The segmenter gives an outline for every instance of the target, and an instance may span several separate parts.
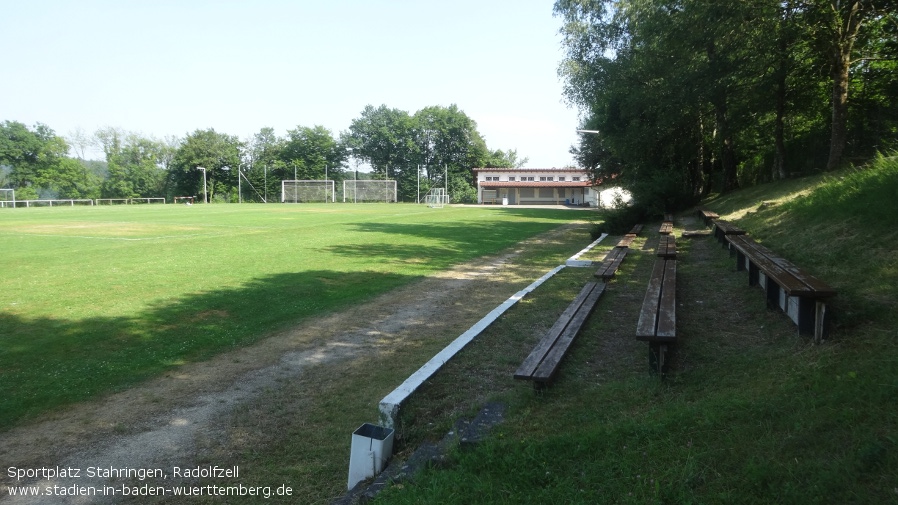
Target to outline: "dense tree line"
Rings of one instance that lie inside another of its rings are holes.
[[[726,191],[745,185],[818,170],[829,170],[898,149],[898,0],[750,0],[736,1],[680,0],[556,0],[555,13],[563,19],[562,33],[566,55],[559,71],[565,82],[565,97],[583,111],[583,127],[600,133],[583,135],[573,152],[580,165],[594,169],[597,178],[616,177],[632,189],[638,200],[657,209],[682,207],[713,191]]]
[[[453,201],[471,201],[476,197],[472,168],[521,166],[525,163],[514,150],[489,150],[474,121],[455,105],[427,107],[413,114],[384,106],[366,108],[339,137],[323,126],[300,126],[279,137],[272,128],[263,128],[247,140],[210,129],[194,131],[183,138],[171,137],[161,140],[114,128],[103,128],[91,135],[78,130],[65,137],[56,134],[48,125],[40,124],[30,127],[12,120],[0,123],[0,187],[15,189],[17,200],[47,198],[125,198],[195,196],[202,198],[204,174],[209,201],[278,201],[282,180],[326,179],[340,181],[354,178],[359,163],[369,164],[374,173],[359,178],[397,179],[399,201],[415,201],[433,186],[448,185]],[[106,158],[101,161],[84,159],[89,148],[99,148]]]

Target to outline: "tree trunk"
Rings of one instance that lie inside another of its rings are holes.
[[[721,160],[724,178],[722,192],[727,192],[738,189],[737,165],[733,137],[729,126],[725,99],[721,103],[715,104],[717,131],[720,136],[721,152]]]
[[[849,62],[847,58],[837,57],[832,70],[832,116],[830,149],[827,170],[833,170],[839,167],[847,141],[848,99],[849,69]]]
[[[826,170],[832,170],[839,167],[847,141],[848,104],[851,55],[855,40],[862,24],[861,10],[862,2],[857,0],[852,2],[845,17],[839,21],[839,29],[833,36],[833,41],[831,49],[832,105],[832,117],[830,151]],[[834,11],[838,15],[838,6],[834,4]]]
[[[773,165],[772,179],[777,180],[786,178],[786,168],[785,130],[784,123],[787,93],[788,55],[787,21],[791,15],[791,8],[787,3],[786,10],[781,16],[780,28],[778,36],[778,62],[776,86],[776,112],[774,134],[775,153]]]

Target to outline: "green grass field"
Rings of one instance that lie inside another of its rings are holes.
[[[438,209],[409,205],[330,205],[179,205],[12,209],[0,211],[0,240],[3,244],[3,275],[0,279],[0,430],[65,405],[128,386],[183,363],[204,359],[215,353],[248,344],[307,317],[337,310],[456,264],[497,251],[580,216],[564,210],[459,207]]]

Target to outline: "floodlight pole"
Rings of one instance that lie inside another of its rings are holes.
[[[357,203],[357,197],[358,165],[358,161],[356,158],[355,169],[354,182],[353,193],[354,199],[353,204]],[[353,157],[354,148],[348,147],[345,149],[350,153],[350,157]],[[344,203],[345,201],[345,191],[344,193]],[[345,187],[345,181],[344,184]]]
[[[207,189],[206,174],[206,169],[205,167],[197,166],[196,168],[203,171],[204,193],[204,203],[208,203]]]

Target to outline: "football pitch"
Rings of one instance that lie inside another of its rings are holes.
[[[409,282],[472,259],[496,253],[520,241],[583,216],[561,209],[521,209],[502,207],[457,207],[434,209],[416,205],[388,204],[353,205],[329,204],[278,205],[248,204],[240,205],[177,205],[12,209],[0,211],[3,274],[0,278],[0,430],[55,408],[126,387],[184,363],[205,359],[216,353],[243,346],[308,318],[357,304]]]

